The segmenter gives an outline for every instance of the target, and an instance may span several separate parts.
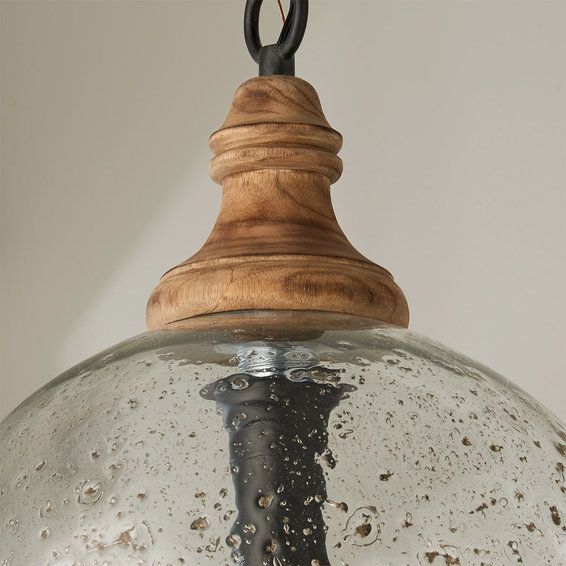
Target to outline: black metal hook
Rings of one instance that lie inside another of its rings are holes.
[[[277,43],[271,45],[263,46],[260,39],[259,28],[260,11],[263,0],[247,0],[244,15],[244,35],[247,47],[254,61],[259,64],[259,75],[286,75],[295,76],[295,69],[294,56],[300,45],[305,33],[308,16],[308,0],[291,0],[290,7]]]

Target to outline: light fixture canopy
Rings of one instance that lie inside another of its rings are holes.
[[[324,116],[316,90],[304,80],[289,76],[263,76],[246,81],[237,91],[223,127],[211,136],[210,145],[215,157],[210,161],[210,176],[223,187],[221,210],[211,234],[201,249],[188,260],[167,272],[150,298],[147,310],[148,329],[154,329],[208,314],[256,310],[320,311],[354,315],[407,327],[408,323],[408,307],[405,297],[389,272],[367,259],[351,245],[337,223],[331,203],[330,185],[340,177],[343,165],[337,154],[342,144],[342,136],[331,128]]]

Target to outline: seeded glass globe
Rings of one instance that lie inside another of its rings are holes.
[[[301,332],[292,327],[292,313],[265,314],[276,333],[259,326],[230,330],[159,331],[142,334],[92,358],[58,377],[23,403],[0,426],[0,565],[206,564],[375,566],[380,565],[566,565],[566,428],[521,390],[489,369],[426,338],[393,326],[366,326],[353,317],[317,314],[317,324]]]

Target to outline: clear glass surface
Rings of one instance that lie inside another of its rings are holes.
[[[566,428],[522,390],[485,367],[430,340],[398,328],[328,329],[344,325],[345,317],[320,317],[322,329],[291,338],[245,331],[163,331],[144,334],[111,348],[61,375],[27,400],[0,425],[0,565],[231,565],[308,566],[501,565],[521,563],[530,566],[566,564]]]

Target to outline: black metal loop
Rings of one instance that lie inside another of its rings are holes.
[[[259,23],[261,7],[263,0],[246,0],[244,19],[244,35],[247,47],[254,61],[259,64],[259,75],[295,75],[294,56],[300,45],[305,33],[308,16],[308,0],[291,0],[290,7],[277,43],[265,46],[262,45],[259,32]]]

